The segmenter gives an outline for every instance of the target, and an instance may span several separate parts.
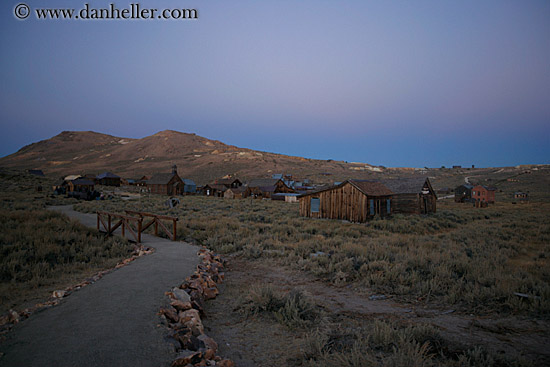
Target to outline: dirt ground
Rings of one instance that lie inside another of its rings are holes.
[[[327,313],[332,324],[345,329],[361,328],[361,324],[376,319],[386,319],[407,323],[427,323],[437,328],[451,350],[460,351],[482,345],[485,349],[513,358],[520,356],[532,361],[534,365],[550,365],[550,321],[525,317],[509,316],[503,318],[460,314],[451,309],[428,308],[421,304],[400,304],[390,298],[382,299],[370,299],[371,293],[355,289],[351,286],[337,287],[318,280],[312,276],[277,264],[271,260],[252,261],[237,257],[229,257],[226,279],[220,290],[221,294],[214,300],[208,302],[204,322],[207,332],[219,345],[219,354],[234,361],[237,366],[293,366],[301,359],[306,336],[312,330],[292,330],[263,315],[246,315],[241,306],[251,286],[269,284],[276,289],[285,292],[295,288],[305,290]]]

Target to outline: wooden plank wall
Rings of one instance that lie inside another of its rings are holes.
[[[371,218],[369,204],[369,197],[350,184],[341,187],[310,195],[300,198],[300,215],[305,217],[324,218],[346,220],[353,222],[365,222]],[[391,197],[372,197],[375,201],[380,200],[379,206],[381,215],[386,217],[386,200]],[[318,213],[311,213],[311,198],[320,198],[320,207]]]

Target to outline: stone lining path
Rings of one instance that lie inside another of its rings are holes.
[[[0,358],[0,366],[81,366],[148,366],[169,366],[175,355],[174,350],[165,339],[167,332],[165,326],[159,326],[159,308],[167,302],[165,292],[178,285],[188,276],[192,274],[200,260],[197,254],[199,248],[182,242],[174,242],[145,234],[142,239],[144,244],[156,249],[155,253],[143,256],[128,265],[106,275],[97,282],[74,292],[57,306],[38,312],[16,326],[7,336],[7,340],[0,345],[0,352],[5,354]],[[79,220],[89,227],[96,227],[96,215],[76,212],[69,206],[51,208]]]

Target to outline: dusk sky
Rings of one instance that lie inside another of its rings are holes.
[[[505,166],[521,164],[550,163],[550,1],[440,1],[341,1],[309,0],[295,1],[223,0],[141,1],[141,8],[197,8],[199,16],[197,20],[38,20],[33,12],[26,20],[18,20],[13,13],[20,0],[7,0],[0,3],[0,156],[11,154],[27,144],[52,137],[64,130],[90,130],[122,137],[140,138],[168,129],[192,133],[242,147],[311,158],[344,160],[389,166],[436,167],[447,165]],[[37,6],[83,8],[86,1],[28,1],[32,12]],[[108,7],[109,1],[88,1],[93,8]],[[113,2],[119,10],[130,6],[130,1]]]

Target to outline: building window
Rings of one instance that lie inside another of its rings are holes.
[[[374,215],[375,214],[374,201],[375,200],[371,199],[369,200],[370,210],[370,215]]]
[[[391,212],[391,201],[392,200],[388,199],[386,201],[387,210],[387,214],[390,214]]]
[[[311,213],[318,213],[320,209],[320,198],[311,198],[310,205],[311,203]]]

